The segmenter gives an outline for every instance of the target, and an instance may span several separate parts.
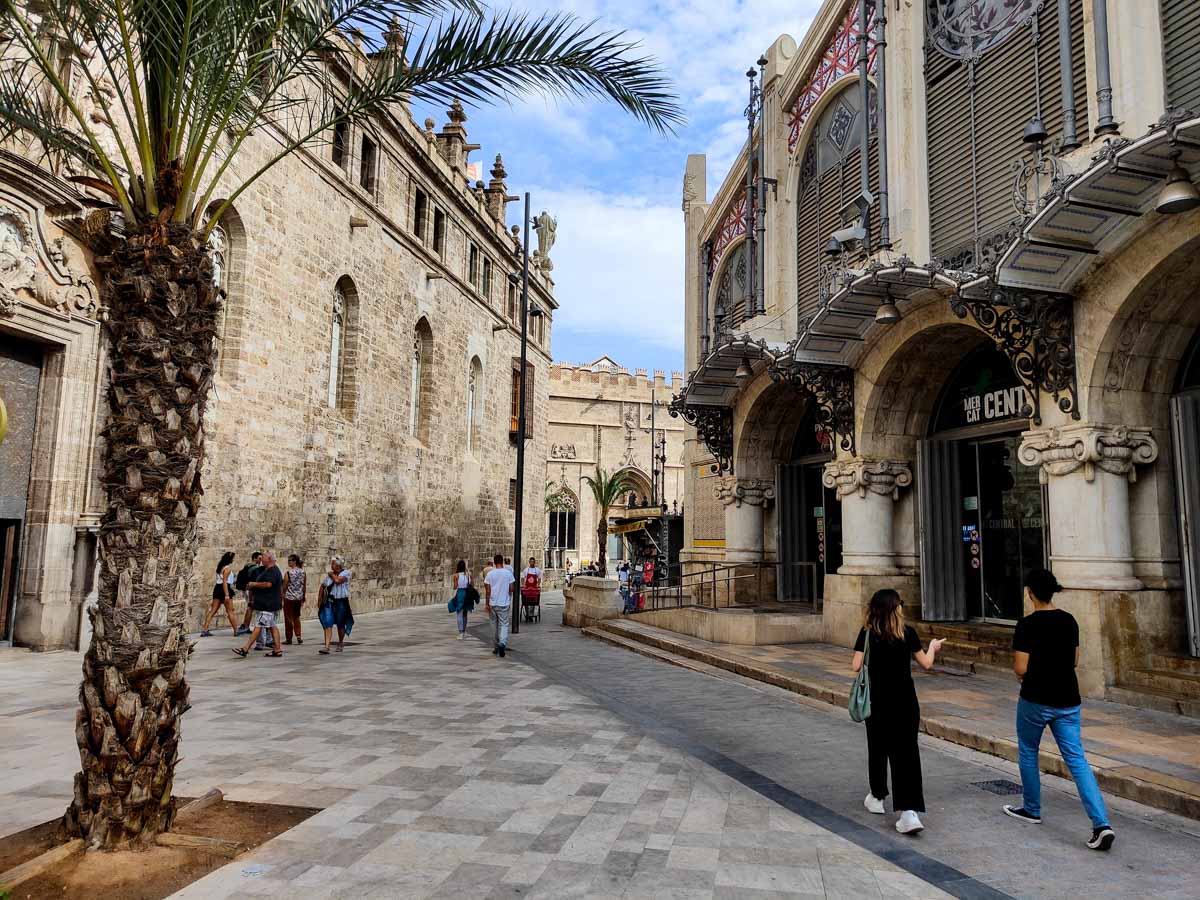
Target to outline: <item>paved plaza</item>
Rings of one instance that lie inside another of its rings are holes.
[[[870,817],[862,808],[866,748],[861,730],[840,710],[732,675],[718,678],[668,665],[589,639],[558,625],[559,610],[549,605],[540,625],[527,625],[505,661],[491,656],[481,618],[461,643],[443,607],[363,615],[344,655],[319,656],[315,639],[279,658],[234,659],[228,636],[201,640],[190,667],[194,707],[188,714],[176,793],[191,796],[219,786],[230,799],[318,806],[323,812],[190,886],[179,897],[615,897],[730,898],[803,897],[1194,897],[1200,824],[1118,799],[1110,802],[1119,844],[1105,857],[1082,848],[1085,821],[1068,784],[1046,779],[1046,825],[1026,828],[997,815],[1003,799],[971,785],[1014,776],[1015,769],[1002,761],[923,737],[929,829],[915,840],[895,834],[889,817]],[[0,836],[61,814],[77,762],[72,725],[80,656],[0,650]]]

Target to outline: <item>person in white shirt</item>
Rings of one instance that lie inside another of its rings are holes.
[[[511,617],[511,606],[515,585],[515,579],[512,569],[504,565],[504,557],[500,554],[496,554],[493,559],[494,568],[484,578],[485,598],[485,612],[493,619],[495,631],[494,647],[493,654],[504,658],[508,639]]]

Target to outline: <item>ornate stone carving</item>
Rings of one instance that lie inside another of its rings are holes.
[[[0,204],[0,317],[15,316],[22,295],[68,315],[74,311],[93,316],[98,310],[95,285],[89,276],[78,274],[71,265],[67,243],[60,237],[44,245],[23,211]]]
[[[1136,466],[1151,464],[1158,458],[1159,448],[1149,428],[1083,423],[1028,432],[1024,436],[1018,452],[1019,461],[1028,466],[1039,466],[1039,480],[1045,484],[1051,476],[1067,475],[1082,469],[1087,482],[1094,481],[1097,469],[1115,475],[1124,476],[1131,482],[1136,481]]]
[[[699,438],[716,460],[713,470],[717,472],[732,472],[733,438],[733,423],[731,410],[725,407],[709,406],[689,406],[686,402],[686,395],[675,395],[668,407],[669,414],[673,417],[682,418],[685,423],[697,429]]]
[[[970,315],[1008,358],[1027,391],[1033,407],[1024,411],[1037,424],[1041,423],[1039,398],[1042,391],[1052,393],[1060,410],[1079,419],[1075,363],[1075,345],[1073,327],[1073,300],[1070,296],[1016,290],[993,286],[985,298],[967,298],[958,292],[950,298],[951,308],[960,319]]]
[[[840,448],[851,453],[855,454],[853,371],[847,367],[792,361],[785,358],[770,366],[769,373],[773,381],[787,383],[811,396],[817,407],[816,420],[823,430],[837,436]]]
[[[892,460],[870,460],[854,458],[850,459],[837,459],[826,464],[823,475],[823,484],[830,489],[835,489],[839,500],[854,494],[865,498],[869,492],[882,496],[891,496],[893,500],[898,500],[900,489],[911,485],[913,478],[909,463]]]
[[[744,504],[752,506],[767,506],[773,503],[775,498],[775,481],[756,479],[743,479],[730,475],[715,480],[713,496],[725,506],[733,505],[739,507]]]
[[[551,448],[551,458],[556,459],[570,459],[572,460],[577,458],[576,446],[572,443],[566,443],[562,444],[554,443]]]

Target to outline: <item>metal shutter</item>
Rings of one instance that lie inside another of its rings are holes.
[[[1161,22],[1164,39],[1164,71],[1167,105],[1174,107],[1185,107],[1195,111],[1200,108],[1200,5],[1195,0],[1161,0]]]
[[[965,578],[961,560],[961,539],[959,512],[962,504],[957,443],[951,441],[928,440],[918,442],[917,483],[919,514],[919,542],[922,619],[926,621],[951,621],[966,619]]]
[[[1190,650],[1193,655],[1200,656],[1200,469],[1195,462],[1200,456],[1200,395],[1174,396],[1170,402],[1172,433],[1172,447],[1182,566],[1184,579]]]
[[[1012,202],[1013,178],[1010,163],[1027,151],[1021,140],[1022,130],[1037,109],[1031,29],[1027,24],[1002,44],[983,54],[975,64],[974,133],[971,128],[971,97],[968,67],[927,46],[926,55],[927,124],[931,242],[934,257],[956,256],[976,235],[976,214],[979,235],[986,235],[1007,225],[1017,216]],[[1058,30],[1056,5],[1047,3],[1039,15],[1038,63],[1040,74],[1042,120],[1053,140],[1062,137],[1061,85],[1058,62]],[[1071,21],[1077,133],[1085,137],[1088,129],[1082,0],[1071,0]],[[972,193],[972,144],[976,153],[976,191]]]

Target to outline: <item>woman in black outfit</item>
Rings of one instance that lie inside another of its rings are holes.
[[[917,813],[925,812],[918,742],[920,710],[911,674],[910,659],[915,658],[924,669],[931,669],[944,639],[931,640],[928,651],[923,651],[915,629],[905,624],[900,596],[894,589],[884,589],[876,592],[870,601],[865,623],[855,643],[852,669],[856,673],[862,669],[868,635],[870,639],[868,668],[871,714],[866,720],[870,793],[865,798],[864,805],[870,812],[882,815],[885,811],[883,801],[888,795],[887,769],[890,762],[893,790],[893,810],[900,814],[895,827],[902,834],[916,833],[924,829]]]

